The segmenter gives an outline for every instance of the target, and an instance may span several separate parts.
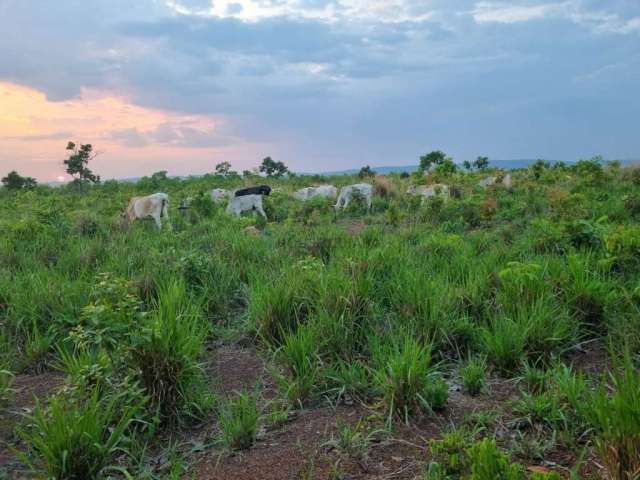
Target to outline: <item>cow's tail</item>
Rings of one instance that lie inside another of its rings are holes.
[[[161,212],[161,216],[167,216],[168,214],[168,207],[169,203],[167,199],[166,198],[162,198],[162,205]]]

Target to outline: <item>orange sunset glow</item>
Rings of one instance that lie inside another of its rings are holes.
[[[0,83],[0,137],[3,147],[0,153],[0,163],[5,171],[14,169],[43,181],[52,181],[66,179],[62,162],[67,141],[91,143],[100,154],[94,161],[95,172],[103,172],[103,178],[147,175],[163,168],[173,174],[182,175],[212,171],[216,163],[230,156],[238,156],[258,154],[259,147],[246,144],[239,147],[230,139],[216,140],[225,120],[208,116],[183,114],[141,107],[133,104],[126,97],[84,88],[80,98],[58,102],[48,100],[43,93],[27,87],[10,83]],[[189,167],[185,171],[180,170],[180,159],[189,159]]]

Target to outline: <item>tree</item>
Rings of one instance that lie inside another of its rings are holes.
[[[489,158],[485,156],[478,156],[476,160],[473,162],[473,166],[478,170],[482,171],[488,168],[489,164]]]
[[[271,157],[267,157],[263,159],[262,163],[259,168],[259,171],[266,174],[268,178],[269,177],[274,177],[278,178],[288,173],[288,169],[283,162],[279,161],[277,162],[271,159]]]
[[[236,176],[238,172],[231,170],[231,165],[229,162],[225,161],[225,162],[218,163],[215,167],[215,174],[221,176],[225,177],[230,176]]]
[[[25,189],[29,189],[34,188],[37,184],[36,180],[31,177],[23,177],[15,171],[12,171],[7,174],[8,175],[0,180],[5,188],[14,190]]]
[[[445,176],[449,176],[454,174],[457,170],[457,166],[451,158],[447,157],[441,162],[436,166],[435,171],[439,174]]]
[[[424,155],[420,157],[419,171],[422,175],[432,167],[440,164],[444,162],[447,157],[445,153],[439,150],[436,150]]]
[[[467,160],[463,161],[463,166],[466,170],[471,171],[473,167],[471,163]]]
[[[68,142],[66,150],[71,152],[66,160],[64,160],[64,164],[66,167],[66,172],[74,178],[73,182],[77,184],[83,184],[88,182],[95,183],[99,183],[100,177],[94,174],[88,167],[89,161],[93,160],[97,155],[93,150],[92,144],[86,144],[78,146],[73,142]]]
[[[374,170],[373,171],[369,165],[365,165],[367,166],[362,167],[358,173],[358,177],[362,179],[364,178],[371,177],[375,176],[376,172]]]

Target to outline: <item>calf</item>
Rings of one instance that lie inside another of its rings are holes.
[[[131,198],[125,211],[121,216],[130,221],[149,217],[153,218],[158,228],[161,229],[161,217],[165,217],[168,221],[169,196],[164,193],[157,193],[143,197],[135,197]]]

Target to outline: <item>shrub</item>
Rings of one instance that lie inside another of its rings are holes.
[[[29,454],[21,457],[33,471],[59,480],[92,479],[97,478],[104,472],[114,465],[116,456],[123,452],[128,440],[126,434],[134,416],[139,409],[139,405],[129,405],[124,414],[120,415],[116,408],[117,398],[101,399],[98,391],[94,390],[86,401],[77,401],[56,397],[52,398],[47,409],[37,404],[33,415],[27,417],[27,425],[19,429],[19,435],[27,445]]]
[[[258,428],[258,423],[260,419],[260,412],[258,408],[258,397],[257,393],[251,394],[244,392],[236,392],[232,398],[222,401],[218,413],[219,426],[222,432],[223,440],[226,447],[235,450],[247,449],[254,443]]]

